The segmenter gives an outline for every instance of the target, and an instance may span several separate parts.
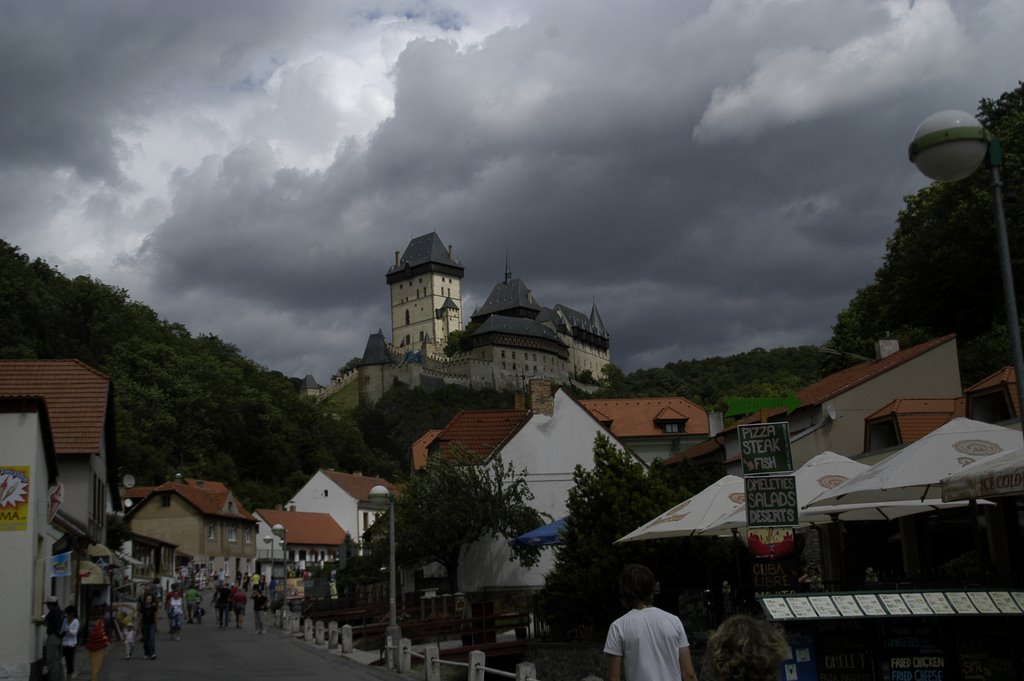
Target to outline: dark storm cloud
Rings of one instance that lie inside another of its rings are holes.
[[[44,250],[33,252],[122,285],[170,319],[222,336],[259,361],[290,374],[313,373],[320,381],[363,349],[368,333],[391,327],[384,273],[410,239],[435,229],[466,267],[464,319],[503,276],[506,259],[545,305],[565,304],[588,314],[595,301],[612,336],[614,362],[628,370],[696,357],[826,341],[835,316],[878,267],[903,197],[925,184],[905,159],[906,141],[925,114],[951,106],[967,108],[1016,84],[1012,67],[980,69],[986,51],[998,50],[1010,65],[1024,57],[1014,30],[1023,11],[1011,0],[993,0],[968,7],[945,2],[649,2],[623,7],[610,3],[282,3],[29,3],[0,10],[0,85],[12,104],[0,110],[0,224],[3,237]]]

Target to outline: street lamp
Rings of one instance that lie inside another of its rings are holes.
[[[286,594],[288,572],[287,563],[287,529],[280,523],[276,523],[271,529],[274,535],[275,535],[281,540],[282,550],[283,576],[285,587],[285,592]]]
[[[991,185],[996,222],[1002,281],[1015,373],[1018,404],[1024,404],[1024,354],[1022,348],[1002,194],[1002,184],[999,169],[1002,165],[1002,153],[999,139],[986,130],[976,118],[968,113],[955,110],[945,110],[928,117],[920,124],[909,147],[909,157],[922,173],[934,180],[945,182],[961,180],[973,174],[984,160],[990,169]],[[1024,409],[1020,409],[1018,418],[1024,431]]]
[[[273,576],[274,566],[274,545],[273,547],[274,537],[269,534],[262,537],[265,544],[269,545],[270,551],[270,569],[266,578],[268,581],[263,586],[268,591],[270,598],[273,598],[273,594],[270,590],[270,580]]]
[[[387,488],[382,485],[376,485],[369,491],[369,499],[376,509],[387,508],[389,519],[389,624],[386,631],[389,670],[394,671],[399,669],[399,646],[401,639],[401,631],[397,621],[396,604],[396,579],[394,498]]]

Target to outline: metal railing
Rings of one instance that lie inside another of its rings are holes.
[[[445,660],[440,657],[440,649],[435,645],[426,646],[422,654],[411,650],[411,646],[408,639],[402,639],[400,652],[401,670],[408,671],[411,667],[411,658],[416,657],[423,660],[424,681],[441,681],[441,665],[445,665],[467,669],[467,681],[484,681],[487,674],[513,679],[517,681],[538,681],[534,664],[529,662],[521,662],[516,665],[516,672],[511,672],[486,666],[486,655],[483,651],[475,650],[470,651],[468,661],[464,662],[456,660]]]

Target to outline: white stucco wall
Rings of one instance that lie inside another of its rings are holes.
[[[43,627],[32,624],[32,620],[43,613],[42,599],[51,592],[49,577],[41,561],[52,554],[53,536],[47,521],[48,499],[48,474],[38,413],[0,413],[0,442],[4,443],[0,468],[28,466],[28,516],[26,529],[0,532],[0,604],[0,631],[4,632],[0,639],[0,679],[28,679],[30,663],[40,657],[45,633]],[[67,584],[56,584],[62,607],[66,604]],[[13,505],[0,506],[0,513],[12,511]]]
[[[322,472],[318,471],[290,500],[289,505],[294,504],[298,511],[327,513],[350,535],[357,544],[361,541],[362,534],[374,521],[378,513],[367,509],[361,509],[359,500],[353,497]]]
[[[589,469],[593,467],[594,438],[600,432],[621,448],[620,443],[584,409],[560,389],[554,396],[553,417],[535,414],[501,451],[503,463],[513,463],[517,473],[526,468],[526,477],[535,499],[530,503],[535,509],[556,519],[566,516],[568,491],[573,487],[572,472],[577,464]],[[494,540],[484,539],[465,549],[460,562],[459,586],[463,591],[476,591],[488,588],[543,587],[545,575],[554,565],[553,549],[545,549],[540,565],[529,569],[521,567],[517,561],[510,562],[507,540],[500,537]]]

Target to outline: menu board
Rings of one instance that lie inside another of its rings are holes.
[[[810,596],[808,599],[819,617],[826,618],[831,618],[840,617],[840,613],[836,609],[830,597],[826,596]]]
[[[987,592],[970,592],[968,595],[973,604],[975,605],[979,612],[986,614],[999,614],[1000,611]]]
[[[946,592],[947,598],[957,613],[964,614],[971,614],[979,612],[965,592]]]
[[[856,594],[855,599],[865,615],[872,616],[884,616],[888,614],[879,601],[877,594]]]
[[[894,615],[909,615],[910,611],[899,594],[895,593],[885,593],[879,594],[879,598],[889,614]]]
[[[1010,593],[1006,592],[989,592],[989,595],[1000,612],[1010,614],[1018,614],[1022,613],[1022,609],[1015,603]]]
[[[780,597],[773,598],[765,598],[761,601],[767,615],[774,620],[780,620],[791,619],[795,617],[787,604],[785,599]]]
[[[853,596],[848,595],[837,595],[833,596],[833,601],[841,615],[845,617],[859,617],[864,615]]]
[[[919,593],[904,593],[903,599],[912,614],[919,615],[929,615],[934,613],[928,605],[923,595]]]
[[[956,612],[949,603],[944,593],[940,592],[925,592],[923,596],[935,614],[953,614]]]
[[[891,618],[905,618],[914,616],[953,615],[1024,615],[1024,592],[991,591],[978,591],[926,592],[870,592],[800,596],[786,596],[758,597],[764,611],[773,620],[815,619],[820,620],[870,617]]]

